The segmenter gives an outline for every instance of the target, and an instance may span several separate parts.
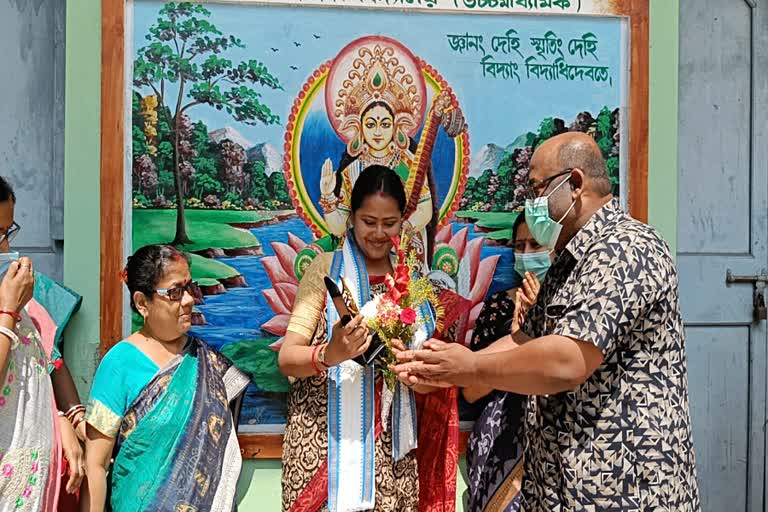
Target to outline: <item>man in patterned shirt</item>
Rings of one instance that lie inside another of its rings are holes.
[[[567,133],[545,141],[531,159],[529,200],[526,206],[526,220],[537,241],[559,251],[544,283],[536,305],[531,309],[523,329],[475,353],[460,345],[429,341],[424,350],[401,353],[398,369],[403,380],[446,385],[482,384],[505,391],[529,395],[525,426],[525,469],[522,510],[529,512],[577,511],[655,511],[684,512],[700,510],[691,432],[683,325],[679,309],[677,272],[667,245],[653,229],[622,212],[613,196],[601,151],[592,138],[584,133]]]

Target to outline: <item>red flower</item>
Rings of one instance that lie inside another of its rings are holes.
[[[388,289],[388,294],[391,299],[395,304],[399,303],[403,295],[396,285],[395,279],[388,273],[385,277],[385,283]]]
[[[408,325],[412,325],[416,320],[416,313],[414,309],[410,308],[406,308],[401,311],[400,316],[400,320],[403,324]]]

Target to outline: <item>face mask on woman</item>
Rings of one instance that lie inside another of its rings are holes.
[[[514,269],[521,277],[525,276],[526,272],[531,272],[535,274],[540,283],[543,281],[551,265],[550,251],[546,251],[523,253],[514,252]]]

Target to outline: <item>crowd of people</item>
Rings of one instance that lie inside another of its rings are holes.
[[[393,241],[408,227],[406,191],[401,177],[389,166],[369,165],[350,184],[345,231],[337,250],[318,255],[303,276],[277,364],[291,382],[282,458],[282,510],[295,512],[398,511],[455,511],[456,443],[448,442],[458,424],[445,406],[456,408],[456,396],[479,412],[466,449],[468,495],[466,510],[482,512],[621,511],[700,511],[691,429],[683,326],[679,310],[677,272],[668,247],[654,230],[624,213],[613,196],[601,151],[589,134],[565,133],[541,143],[531,158],[527,202],[511,230],[520,286],[486,298],[469,347],[457,341],[450,325],[437,326],[436,307],[422,309],[417,320],[424,343],[414,347],[393,339],[394,361],[359,364],[377,338],[361,313],[342,318],[333,305],[325,279],[346,283],[344,298],[362,306],[388,287],[387,276],[393,275]],[[185,253],[169,245],[142,246],[128,260],[123,275],[132,310],[143,318],[143,326],[108,351],[101,361],[84,407],[60,354],[62,332],[80,304],[80,296],[36,272],[30,259],[13,252],[9,245],[20,228],[14,220],[17,200],[8,181],[0,179],[0,450],[0,510],[235,511],[235,489],[242,463],[236,435],[240,398],[249,380],[225,356],[189,333],[197,288]],[[383,367],[397,375],[392,389],[384,382]]]

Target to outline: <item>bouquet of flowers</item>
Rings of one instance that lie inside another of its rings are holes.
[[[376,296],[359,311],[363,316],[369,329],[376,333],[385,346],[381,356],[386,364],[380,369],[390,390],[394,388],[397,378],[396,374],[389,369],[388,365],[396,362],[392,347],[392,340],[399,339],[407,350],[412,347],[421,322],[416,311],[427,302],[431,303],[436,315],[436,328],[440,331],[443,314],[436,290],[426,276],[415,277],[416,272],[420,267],[420,261],[415,251],[403,249],[409,246],[410,237],[406,234],[402,237],[393,237],[393,243],[396,254],[396,261],[394,267],[394,275],[388,274],[385,278],[387,292]]]

